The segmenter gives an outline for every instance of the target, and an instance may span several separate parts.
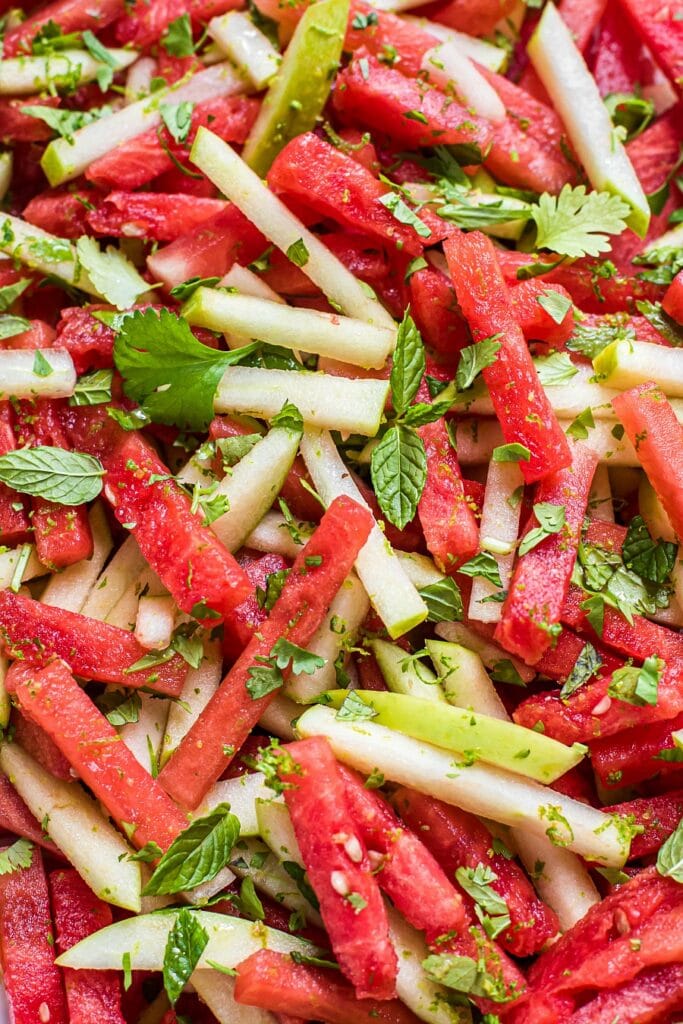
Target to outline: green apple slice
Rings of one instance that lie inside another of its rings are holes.
[[[139,864],[128,859],[133,851],[100,811],[99,807],[85,792],[78,783],[67,783],[52,776],[15,743],[4,743],[0,749],[0,767],[37,820],[43,822],[45,830],[96,895],[104,901],[138,913],[141,905],[141,876]]]
[[[206,69],[188,78],[184,78],[170,88],[161,90],[93,122],[74,132],[72,142],[64,138],[55,139],[46,147],[40,164],[52,187],[79,176],[93,162],[129,140],[161,123],[161,107],[163,103],[197,102],[246,91],[245,82],[230,63],[225,62]]]
[[[380,639],[372,639],[369,645],[375,657],[387,687],[393,693],[404,694],[443,705],[447,702],[444,693],[434,672],[422,660],[418,663],[408,655],[404,649]]]
[[[297,734],[303,737],[326,736],[339,759],[367,775],[379,770],[387,780],[400,783],[473,813],[500,823],[525,829],[537,836],[545,836],[556,845],[608,866],[621,866],[627,858],[633,831],[627,820],[617,815],[609,815],[531,780],[482,762],[467,765],[456,761],[452,752],[418,740],[367,719],[356,721],[340,720],[331,708],[315,706],[305,711],[297,723]],[[437,706],[422,702],[429,707]]]
[[[93,81],[99,72],[106,67],[101,61],[96,59],[87,50],[65,50],[48,56],[25,56],[0,60],[0,95],[34,95],[46,89],[63,88],[66,84],[71,88]],[[112,49],[108,51],[116,70],[122,70],[132,64],[138,58],[138,53],[132,50]]]
[[[611,387],[619,389],[629,389],[648,381],[653,381],[669,396],[683,398],[683,351],[648,342],[634,342],[624,339],[613,342],[595,357],[593,364],[597,376]]]
[[[588,748],[578,743],[569,747],[542,734],[507,721],[480,714],[466,709],[407,695],[388,692],[333,690],[324,695],[324,703],[339,710],[352,691],[354,702],[359,701],[369,709],[368,717],[378,724],[458,754],[455,761],[466,765],[481,761],[543,783],[551,783],[581,762]]]
[[[75,969],[122,970],[124,955],[130,955],[130,970],[162,971],[167,940],[178,916],[178,909],[142,915],[118,922],[96,932],[69,949],[57,961],[58,965]],[[198,922],[208,932],[209,940],[198,964],[198,969],[210,968],[209,960],[233,968],[253,953],[265,948],[285,953],[296,951],[310,955],[314,954],[316,948],[306,941],[256,922],[206,911],[192,911]]]
[[[350,379],[309,371],[294,372],[287,370],[242,366],[230,366],[225,372],[219,384],[214,401],[215,412],[244,413],[271,420],[287,402],[296,406],[302,414],[305,424],[345,432],[374,436],[379,428],[389,388],[389,381],[374,379]]]
[[[299,22],[285,53],[278,73],[265,97],[258,117],[244,146],[243,159],[263,178],[276,156],[289,140],[312,129],[328,98],[332,80],[341,56],[349,9],[349,0],[321,0],[308,8]]]
[[[268,432],[232,469],[219,484],[215,494],[228,500],[228,510],[212,523],[211,528],[228,550],[234,552],[242,546],[247,537],[272,505],[286,478],[297,452],[301,435],[298,431],[276,427]]]
[[[373,606],[382,620],[391,638],[396,639],[426,619],[428,612],[427,608],[379,526],[374,525],[367,542],[359,553],[355,567]],[[301,445],[301,451],[316,488],[327,507],[338,496],[345,494],[362,504],[366,504],[359,489],[341,458],[330,433],[306,427]],[[301,373],[288,376],[302,377]]]
[[[616,134],[608,111],[601,97],[595,81],[573,39],[570,31],[554,4],[548,2],[527,47],[529,58],[550,96],[591,183],[596,190],[609,192],[622,198],[632,209],[626,223],[642,238],[646,235],[650,219],[650,208],[643,189],[622,143]]]
[[[366,368],[381,368],[394,348],[396,341],[396,329],[368,324],[361,320],[313,310],[296,308],[260,298],[200,286],[182,309],[182,314],[189,323],[223,333],[227,332],[244,339],[257,339],[292,350],[301,349],[307,352],[329,357]]]

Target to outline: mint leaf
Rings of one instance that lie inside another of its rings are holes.
[[[670,575],[675,565],[677,550],[677,544],[662,540],[654,541],[641,515],[636,515],[630,522],[622,550],[622,556],[625,566],[643,579],[656,583],[664,583]]]
[[[420,437],[409,427],[399,424],[389,428],[373,452],[371,462],[371,477],[376,496],[381,509],[388,520],[399,529],[403,529],[414,517],[423,491],[427,473],[427,463],[424,445]]]
[[[654,303],[639,299],[636,303],[636,308],[665,339],[674,347],[681,347],[683,343],[683,325],[679,324],[662,309],[661,303]]]
[[[480,577],[485,579],[489,582],[498,587],[503,587],[498,564],[493,555],[486,551],[482,551],[460,567],[458,571],[464,575],[471,577]]]
[[[240,835],[240,823],[236,816],[230,813],[230,805],[221,803],[206,816],[195,819],[173,842],[161,859],[143,892],[144,895],[155,895],[172,894],[195,888],[202,883],[212,880],[228,862],[234,845]]]
[[[661,847],[658,854],[656,865],[658,873],[665,877],[671,877],[677,882],[683,884],[683,818],[672,834]]]
[[[80,377],[77,382],[73,394],[69,400],[69,405],[73,407],[86,406],[92,406],[105,403],[111,400],[111,392],[113,376],[113,370],[102,369],[93,371]]]
[[[426,605],[428,610],[427,621],[438,622],[461,621],[464,613],[461,593],[455,581],[449,576],[434,583],[418,589],[419,593]]]
[[[23,317],[10,314],[0,314],[0,340],[4,340],[18,335],[30,330],[32,326],[31,321]]]
[[[595,424],[592,409],[588,406],[572,421],[566,431],[567,435],[579,440],[585,440],[589,435],[589,431],[595,428]]]
[[[286,254],[288,259],[297,266],[301,268],[305,266],[309,260],[309,253],[303,240],[300,238],[290,245],[287,249]]]
[[[608,688],[608,695],[622,701],[639,706],[656,706],[658,698],[658,685],[665,667],[664,661],[653,654],[646,658],[641,668],[633,666],[626,666],[615,671]]]
[[[86,454],[55,447],[39,446],[32,448],[16,449],[0,456],[0,481],[18,492],[35,496],[64,505],[80,505],[93,500],[101,492],[104,469],[98,459]]]
[[[196,914],[187,909],[182,909],[178,913],[168,937],[163,959],[163,984],[170,1003],[174,1006],[196,967],[209,941],[208,932],[201,924]]]
[[[560,699],[566,699],[596,675],[602,663],[602,659],[591,643],[587,642],[580,653],[572,669],[560,691]]]
[[[54,369],[41,350],[35,350],[34,359],[32,370],[35,375],[44,378],[51,376],[54,371]]]
[[[0,287],[0,313],[5,313],[32,283],[31,278],[21,278],[17,282]],[[24,113],[27,108],[23,108]]]
[[[398,222],[412,227],[420,237],[427,238],[431,237],[431,230],[404,201],[399,195],[393,192],[390,192],[385,195],[380,197],[378,201],[389,211]]]
[[[587,620],[598,636],[602,636],[603,631],[604,619],[605,600],[603,596],[598,594],[594,594],[584,600],[580,605],[581,609],[585,612]]]
[[[464,391],[472,385],[481,371],[494,363],[501,344],[498,340],[503,334],[495,334],[473,345],[465,347],[461,351],[455,379],[456,385],[459,391]]]
[[[124,380],[124,390],[127,396],[135,400],[154,421],[197,431],[206,430],[213,416],[213,397],[226,368],[238,362],[258,347],[256,343],[231,351],[221,351],[209,348],[197,341],[186,322],[168,310],[156,311],[150,309],[125,317],[114,343],[114,361]]]
[[[119,66],[113,54],[97,38],[89,29],[82,33],[82,41],[88,51],[94,59],[102,63],[103,67],[97,71],[96,78],[101,91],[106,92],[112,84],[115,72],[118,70]]]
[[[539,544],[549,536],[560,532],[565,524],[565,506],[558,506],[551,503],[538,503],[533,506],[534,513],[540,525],[528,531],[522,539],[517,553],[522,556]]]
[[[493,449],[492,458],[494,462],[505,463],[517,463],[521,461],[527,462],[530,461],[531,454],[528,448],[518,443],[503,444]]]
[[[390,380],[393,408],[398,417],[404,413],[417,393],[426,366],[424,348],[421,336],[409,312],[407,310],[397,332],[396,346],[393,355]]]

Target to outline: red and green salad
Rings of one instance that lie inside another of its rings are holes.
[[[11,1024],[681,1024],[683,1004],[683,2],[675,0],[224,0],[0,0],[0,969]]]

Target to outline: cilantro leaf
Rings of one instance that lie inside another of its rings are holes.
[[[181,283],[172,288],[170,292],[171,296],[181,302],[187,301],[199,287],[205,287],[210,288],[218,284],[221,279],[220,277],[209,277],[203,278],[198,276],[194,276]]]
[[[526,533],[520,543],[518,552],[521,557],[539,544],[549,536],[560,532],[565,524],[565,508],[551,503],[534,503],[533,510],[539,525]]]
[[[565,699],[570,696],[593,677],[597,672],[602,664],[602,659],[591,643],[587,642],[581,651],[571,671],[567,677],[560,691],[560,698]]]
[[[489,866],[480,863],[474,868],[461,867],[456,870],[456,878],[459,884],[484,911],[491,914],[501,915],[508,914],[508,908],[504,899],[491,887],[491,883],[497,881],[498,876]]]
[[[597,256],[610,249],[608,234],[619,234],[625,229],[630,207],[619,197],[603,192],[587,192],[584,184],[573,188],[567,183],[557,197],[544,192],[539,198],[538,205],[531,208],[531,215],[537,226],[536,247],[547,249],[570,257]]]
[[[460,356],[455,379],[458,390],[464,391],[472,385],[481,371],[494,363],[498,352],[501,347],[500,339],[502,335],[496,334],[461,350]]]
[[[139,403],[150,417],[157,422],[192,430],[206,430],[213,416],[213,398],[221,378],[227,367],[240,361],[245,355],[254,351],[255,344],[231,351],[214,350],[198,342],[185,321],[164,308],[159,312],[149,309],[125,318],[114,342],[114,358],[116,366],[123,378],[125,394]]]
[[[604,619],[605,600],[603,596],[599,594],[592,594],[581,603],[580,607],[586,614],[587,620],[598,636],[602,636],[603,631]]]
[[[195,913],[185,908],[178,912],[166,944],[163,963],[163,984],[170,1003],[174,1006],[196,967],[209,941],[209,935]]]
[[[393,407],[396,415],[400,415],[405,412],[417,392],[424,373],[426,363],[424,348],[421,336],[409,312],[407,310],[397,332],[396,345],[393,356],[390,380]]]
[[[399,423],[389,428],[373,452],[371,462],[371,477],[377,500],[386,518],[399,529],[403,529],[414,517],[426,481],[427,463],[423,440],[410,428]]]
[[[656,583],[664,583],[670,575],[676,561],[677,547],[675,543],[662,540],[654,541],[641,515],[636,515],[630,522],[622,550],[622,556],[625,566],[644,579]]]
[[[161,45],[170,56],[183,57],[191,56],[194,52],[194,45],[191,24],[189,14],[185,13],[169,23],[166,31],[161,38]]]
[[[336,714],[336,718],[343,721],[351,721],[370,720],[378,716],[377,710],[368,704],[354,691],[350,691],[342,703]]]
[[[21,108],[23,113],[29,116],[43,121],[59,136],[65,139],[68,143],[73,144],[74,138],[74,132],[104,115],[111,112],[111,107],[104,107],[87,111],[77,111],[57,109],[42,105],[29,105]]]
[[[472,558],[472,559],[460,566],[458,571],[464,575],[471,577],[479,577],[483,578],[497,587],[502,587],[502,582],[498,563],[492,554],[483,550]]]
[[[253,700],[257,700],[280,688],[284,683],[284,678],[281,670],[267,659],[263,659],[263,663],[253,665],[249,668],[246,688]]]
[[[563,384],[570,380],[579,372],[566,352],[555,352],[548,356],[535,359],[534,363],[539,379],[545,387]]]
[[[0,853],[0,876],[12,873],[22,868],[27,868],[31,866],[33,855],[33,844],[25,839],[19,839],[10,846]]]
[[[192,124],[192,117],[195,104],[187,100],[176,104],[161,104],[159,109],[163,123],[175,141],[180,144],[187,140]]]
[[[294,675],[311,673],[325,665],[325,659],[290,642],[284,638],[280,638],[271,649],[270,655],[279,669],[284,670],[291,664],[291,670]]]
[[[172,894],[194,888],[203,883],[212,880],[228,862],[234,845],[240,835],[240,823],[236,816],[230,813],[229,804],[221,803],[207,815],[196,819],[178,835],[161,859],[144,890],[144,895],[155,895]]]
[[[99,461],[90,455],[57,447],[39,446],[32,448],[15,449],[0,456],[0,482],[21,493],[44,498],[62,505],[79,505],[93,500],[101,492],[104,469]]]
[[[586,325],[579,322],[575,324],[573,333],[567,342],[567,348],[579,353],[592,360],[614,341],[621,340],[636,341],[635,331],[625,323],[602,323],[598,325]],[[619,314],[609,318],[616,320]]]

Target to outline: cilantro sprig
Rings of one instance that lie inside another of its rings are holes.
[[[206,430],[213,416],[213,401],[216,390],[225,370],[256,350],[256,343],[231,351],[211,349],[197,341],[186,322],[168,310],[146,309],[125,317],[114,342],[114,358],[116,366],[123,378],[125,394],[137,402],[148,416],[156,422],[196,431]]]
[[[604,192],[587,192],[584,184],[573,188],[567,183],[557,197],[544,192],[539,198],[538,204],[531,207],[531,215],[537,228],[535,245],[536,249],[546,249],[570,257],[597,256],[610,249],[609,234],[619,234],[625,229],[629,208],[621,198]]]

